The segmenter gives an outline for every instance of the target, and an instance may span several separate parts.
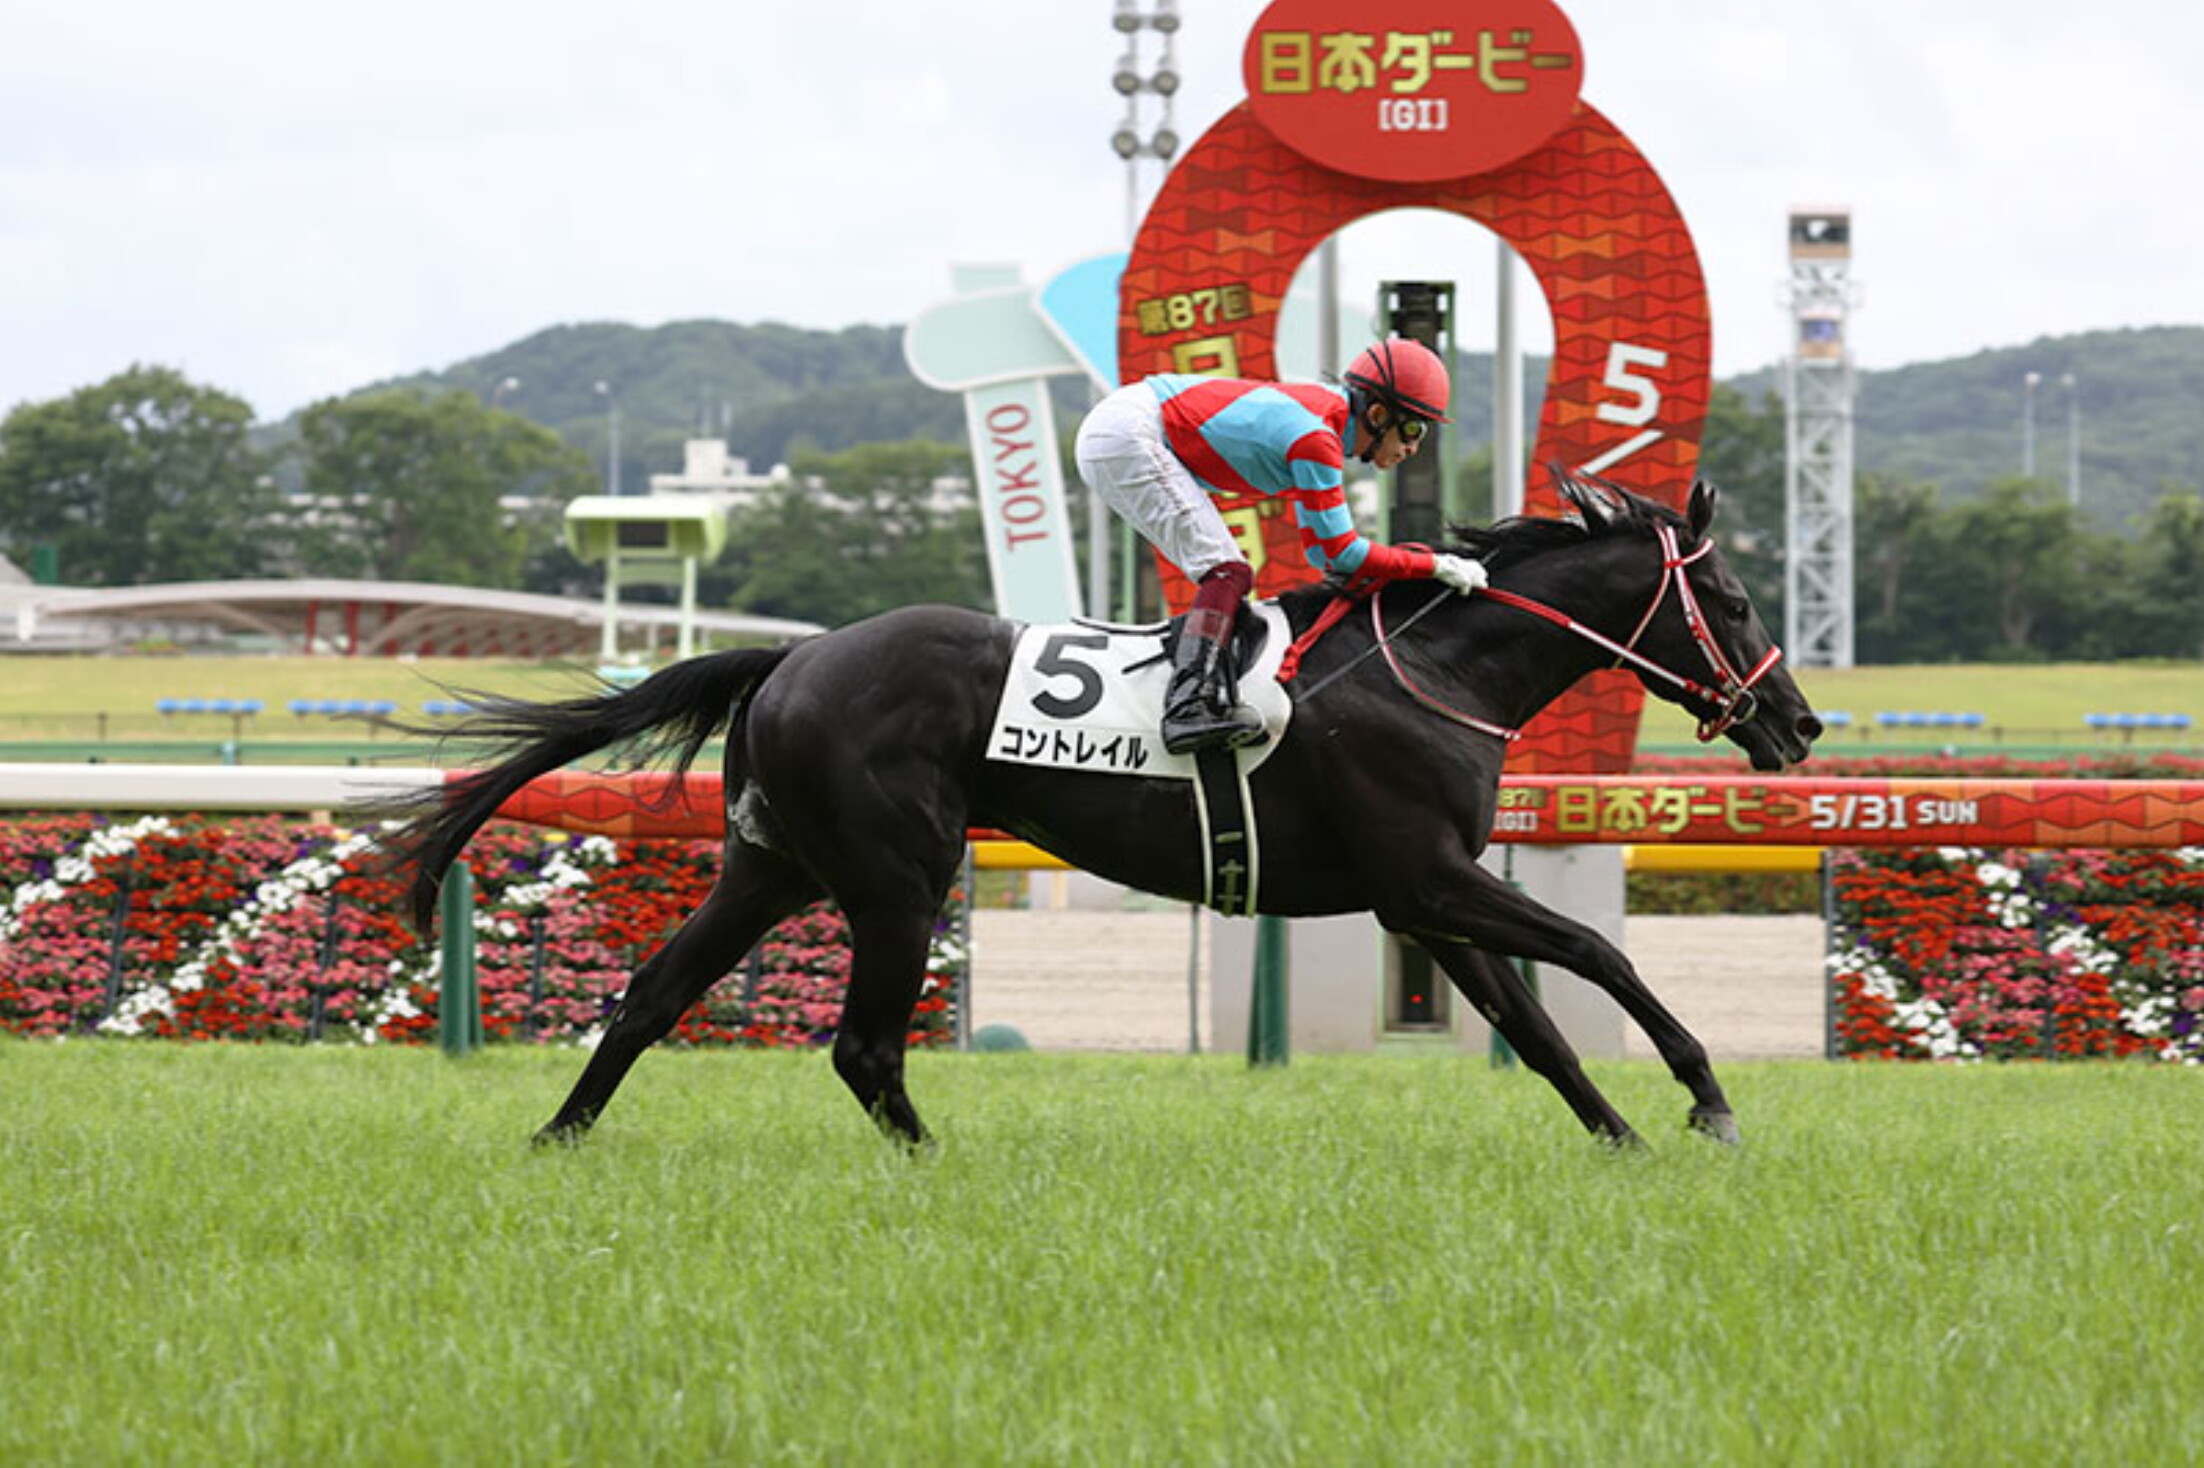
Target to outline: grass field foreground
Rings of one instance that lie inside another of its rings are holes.
[[[2179,1461],[2202,1440],[2204,1181],[2195,1150],[2204,1074],[2162,1067],[1740,1066],[1727,1076],[1751,1143],[1728,1153],[1680,1134],[1685,1095],[1648,1064],[1600,1065],[1600,1081],[1658,1145],[1647,1155],[1611,1155],[1587,1141],[1541,1081],[1457,1058],[1309,1059],[1259,1073],[1227,1059],[918,1055],[912,1085],[944,1145],[915,1161],[880,1143],[817,1054],[652,1054],[587,1146],[532,1154],[522,1145],[577,1072],[576,1052],[497,1051],[459,1064],[425,1052],[0,1043],[0,1462],[1214,1463]]]

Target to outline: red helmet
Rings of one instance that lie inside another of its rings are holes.
[[[1370,394],[1400,413],[1451,424],[1446,412],[1450,395],[1449,373],[1437,354],[1416,340],[1394,336],[1363,351],[1352,361],[1343,378],[1348,385]]]

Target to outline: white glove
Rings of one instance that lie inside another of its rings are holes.
[[[1484,565],[1479,561],[1449,554],[1435,554],[1432,576],[1456,592],[1465,596],[1485,587],[1488,579]]]

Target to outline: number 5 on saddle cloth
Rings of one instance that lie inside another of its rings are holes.
[[[1260,864],[1247,788],[1248,775],[1275,751],[1291,717],[1292,701],[1275,676],[1292,636],[1282,612],[1268,603],[1251,606],[1239,622],[1240,698],[1262,716],[1269,739],[1258,746],[1182,756],[1166,752],[1160,734],[1163,702],[1170,675],[1166,646],[1167,624],[1129,628],[1090,621],[1024,627],[1019,634],[986,748],[991,761],[1190,783],[1206,848],[1204,904],[1232,916],[1254,913]]]

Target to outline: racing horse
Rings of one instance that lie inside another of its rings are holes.
[[[1594,1085],[1511,959],[1561,965],[1605,991],[1643,1029],[1690,1098],[1689,1128],[1736,1142],[1738,1125],[1701,1044],[1649,991],[1622,951],[1477,865],[1492,830],[1507,739],[1589,670],[1619,664],[1700,720],[1700,738],[1728,737],[1764,772],[1803,760],[1822,729],[1708,530],[1718,496],[1701,482],[1682,512],[1554,466],[1567,513],[1456,530],[1449,549],[1484,561],[1490,586],[1468,598],[1426,581],[1396,582],[1360,602],[1311,585],[1279,598],[1300,655],[1294,712],[1280,743],[1248,780],[1263,867],[1259,911],[1290,917],[1371,910],[1384,927],[1425,947],[1450,981],[1599,1139],[1636,1144],[1637,1134]],[[831,1052],[836,1072],[886,1134],[916,1147],[929,1139],[905,1086],[905,1046],[933,928],[973,826],[1003,829],[1100,877],[1180,900],[1202,900],[1205,862],[1187,782],[995,762],[986,745],[1021,624],[967,609],[920,605],[777,648],[724,651],[675,663],[632,688],[543,703],[482,699],[458,736],[491,747],[495,761],[424,797],[387,841],[409,883],[410,919],[427,931],[442,878],[477,829],[530,780],[608,747],[671,763],[677,777],[724,726],[728,824],[722,868],[706,900],[636,971],[576,1084],[536,1139],[574,1141],[587,1133],[639,1056],[781,919],[826,895],[843,910],[854,944],[846,1000]]]

